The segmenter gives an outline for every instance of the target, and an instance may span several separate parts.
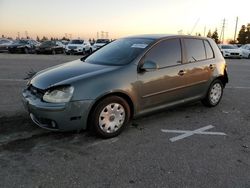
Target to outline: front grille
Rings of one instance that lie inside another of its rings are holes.
[[[68,46],[69,49],[77,49],[77,46]]]
[[[231,53],[231,55],[239,55],[239,53]]]
[[[28,87],[28,89],[31,93],[31,94],[36,96],[37,97],[41,99],[45,93],[45,91],[37,88],[31,85]]]

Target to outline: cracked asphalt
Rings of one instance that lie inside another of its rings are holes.
[[[201,187],[240,188],[250,187],[250,70],[250,59],[227,59],[230,82],[224,91],[224,95],[220,104],[214,108],[206,108],[199,102],[159,112],[139,119],[133,120],[122,134],[115,138],[105,140],[91,136],[85,131],[80,132],[58,133],[42,130],[32,123],[22,106],[21,99],[21,91],[27,81],[24,80],[29,72],[35,72],[48,67],[80,58],[80,56],[48,55],[20,55],[0,54],[0,181],[0,187],[23,187],[27,188],[60,187],[98,187],[103,188],[116,187],[172,187]],[[179,134],[165,133],[160,129],[181,130],[195,130],[212,124],[214,128],[207,131],[224,132],[227,136],[203,135],[194,135],[172,143],[169,139]]]

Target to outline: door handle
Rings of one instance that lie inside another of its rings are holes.
[[[178,74],[179,76],[183,76],[186,72],[185,70],[180,70]]]
[[[210,64],[209,67],[212,71],[215,67],[215,65],[214,64]]]

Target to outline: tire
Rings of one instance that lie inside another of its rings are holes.
[[[250,53],[248,56],[248,59],[250,59]]]
[[[86,53],[85,49],[83,49],[82,54],[85,55],[86,55]]]
[[[25,54],[29,54],[29,52],[28,48],[24,48],[24,52]]]
[[[111,138],[116,136],[119,135],[126,126],[128,123],[130,119],[130,108],[127,102],[123,98],[116,96],[111,96],[106,98],[105,98],[98,103],[94,108],[91,114],[90,113],[89,125],[90,131],[98,136],[99,136],[103,138]]]
[[[223,95],[223,90],[224,86],[222,82],[220,81],[222,80],[217,79],[213,81],[210,86],[207,93],[205,98],[202,101],[203,104],[208,107],[214,107],[219,104],[220,101]]]

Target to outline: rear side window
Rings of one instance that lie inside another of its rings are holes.
[[[166,40],[161,42],[152,48],[146,56],[145,60],[143,61],[152,61],[158,64],[160,68],[163,68],[169,66],[176,65],[181,63],[181,48],[180,39],[168,39]]]
[[[203,60],[207,59],[206,58],[205,48],[204,47],[203,40],[199,39],[184,39],[187,55],[187,62],[193,62]]]
[[[206,51],[206,55],[207,59],[209,59],[214,58],[214,54],[212,49],[208,41],[205,40],[204,42]]]

